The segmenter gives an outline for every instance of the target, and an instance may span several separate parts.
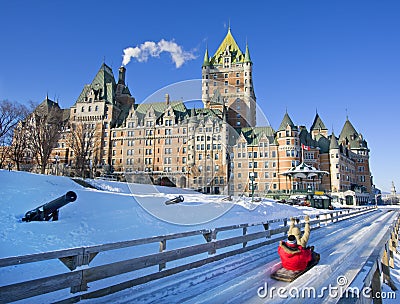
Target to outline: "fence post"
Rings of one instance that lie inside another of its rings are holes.
[[[166,250],[166,239],[163,239],[163,240],[159,242],[159,252],[164,252],[162,251]],[[166,268],[166,263],[160,263],[159,266],[159,271],[161,271]]]
[[[389,266],[392,268],[394,268],[394,253],[392,253],[396,251],[396,240],[394,231],[391,232],[391,237],[389,241],[388,240],[389,246]]]
[[[247,233],[247,227],[243,227],[243,235],[244,237]],[[247,244],[247,242],[243,242],[243,248],[245,248]]]
[[[372,293],[373,299],[373,303],[376,304],[381,304],[382,302],[382,298],[380,297],[379,296],[381,292],[381,282],[379,268],[378,266],[376,270],[374,273],[371,284]]]
[[[390,267],[392,267],[390,264],[390,255],[392,254],[390,251],[390,249],[388,243],[386,243],[385,246],[385,250],[384,250],[381,262],[383,277],[384,281],[390,286],[392,290],[397,290],[397,288],[391,278],[390,273]]]
[[[214,241],[212,240],[216,240],[217,233],[216,229],[215,229],[211,231],[206,233],[203,233],[203,236],[208,243]],[[215,245],[208,253],[209,255],[214,254],[216,253]]]

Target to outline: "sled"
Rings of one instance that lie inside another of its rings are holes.
[[[320,259],[320,255],[317,253],[313,252],[313,259],[305,270],[301,271],[298,271],[288,270],[282,267],[278,269],[278,270],[271,274],[271,278],[275,279],[280,281],[291,282],[305,273],[316,265],[317,265]]]

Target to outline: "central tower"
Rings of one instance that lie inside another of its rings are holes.
[[[256,98],[254,92],[252,77],[252,63],[247,42],[244,54],[241,50],[233,37],[229,28],[226,36],[213,56],[209,58],[208,49],[206,48],[202,70],[202,100],[205,108],[218,109],[224,112],[225,107],[227,111],[226,114],[228,123],[235,128],[252,127],[256,126]]]

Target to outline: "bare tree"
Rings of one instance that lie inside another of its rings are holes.
[[[29,132],[26,128],[25,126],[25,122],[20,122],[14,129],[12,143],[10,147],[10,157],[11,159],[15,164],[18,171],[21,169],[21,165],[24,161],[25,153],[29,152],[28,151],[28,140],[29,140],[28,136]]]
[[[69,147],[72,149],[73,153],[75,169],[77,174],[82,177],[85,177],[85,169],[89,167],[93,167],[98,158],[97,154],[98,152],[98,142],[96,134],[96,126],[92,123],[87,123],[79,122],[72,125],[70,136],[68,143]]]
[[[29,139],[29,146],[32,151],[32,153],[36,159],[37,163],[40,167],[40,172],[44,175],[46,167],[52,151],[55,148],[60,135],[59,131],[60,131],[63,124],[62,117],[62,113],[60,109],[53,106],[48,112],[42,111],[37,111],[33,112],[27,124]]]
[[[10,160],[11,148],[9,144],[9,141],[4,138],[0,139],[0,168],[4,168],[7,162]]]
[[[4,137],[11,137],[12,130],[19,121],[24,119],[27,116],[28,110],[26,106],[19,104],[15,102],[14,103],[3,99],[0,103],[0,140],[4,139]]]

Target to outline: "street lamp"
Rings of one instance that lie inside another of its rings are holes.
[[[250,174],[251,186],[251,190],[252,202],[254,199],[254,172],[250,172],[249,176]]]
[[[56,170],[55,174],[56,172],[56,176],[58,176],[58,169],[59,155],[55,155],[55,161],[56,167],[55,172]]]

